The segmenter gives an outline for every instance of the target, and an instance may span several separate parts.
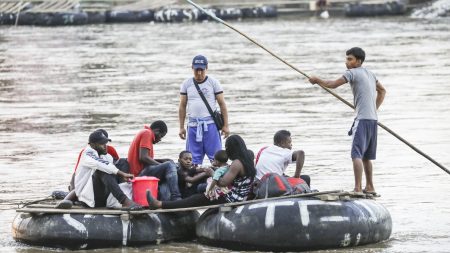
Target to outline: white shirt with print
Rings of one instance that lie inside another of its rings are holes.
[[[187,113],[189,117],[194,118],[202,118],[210,116],[210,114],[205,104],[199,94],[194,84],[193,78],[189,78],[183,82],[180,88],[180,95],[187,95]],[[223,90],[218,80],[211,77],[207,76],[206,80],[198,85],[199,87],[208,102],[208,103],[213,111],[217,109],[216,99],[216,95],[223,93]]]

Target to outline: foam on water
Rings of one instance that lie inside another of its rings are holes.
[[[415,9],[411,14],[411,17],[416,18],[434,19],[435,18],[450,17],[450,0],[438,0],[430,5],[419,9]]]

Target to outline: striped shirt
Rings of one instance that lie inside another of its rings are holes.
[[[227,202],[234,202],[245,201],[247,198],[251,190],[254,178],[252,177],[247,176],[241,177],[237,176],[234,180],[232,184],[232,188],[230,192],[225,196]]]

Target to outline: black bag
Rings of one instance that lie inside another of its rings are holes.
[[[223,116],[220,111],[216,111],[214,112],[214,116],[213,118],[216,125],[219,131],[220,130],[222,129],[224,125],[224,121]]]
[[[194,84],[200,96],[208,110],[216,126],[218,131],[219,131],[223,128],[224,124],[224,121],[223,116],[220,111],[215,111],[213,112],[202,92],[199,87],[197,82],[193,79]]]

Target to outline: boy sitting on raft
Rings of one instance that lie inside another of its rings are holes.
[[[201,185],[203,185],[208,177],[212,176],[214,172],[211,168],[197,168],[193,167],[192,160],[192,153],[187,150],[180,152],[177,166],[178,182],[180,191],[183,199],[194,194],[204,192],[205,187]]]
[[[286,130],[280,130],[275,133],[273,140],[273,145],[263,148],[259,151],[256,160],[256,165],[255,165],[257,172],[256,178],[259,180],[267,173],[274,173],[280,175],[285,175],[285,172],[289,164],[296,163],[296,169],[293,177],[303,179],[310,187],[310,177],[307,175],[301,175],[302,169],[304,164],[305,156],[305,152],[302,150],[292,150],[292,142],[291,133]]]

